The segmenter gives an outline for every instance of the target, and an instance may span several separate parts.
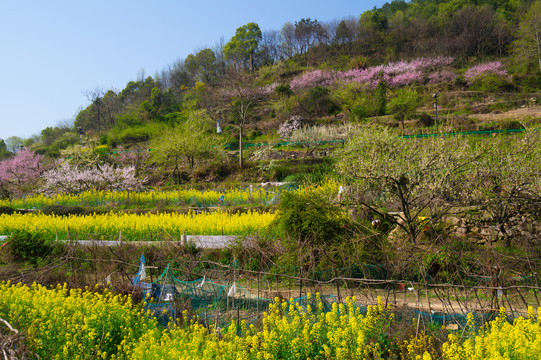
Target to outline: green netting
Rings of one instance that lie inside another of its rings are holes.
[[[458,132],[442,133],[420,134],[410,135],[406,135],[400,136],[403,138],[421,138],[432,137],[453,136],[457,136],[480,135],[504,134],[509,133],[517,133],[529,131],[525,129],[506,129],[502,130],[488,130],[470,131]],[[539,129],[533,129],[537,131]]]
[[[175,277],[167,266],[158,279],[151,284],[146,283],[139,285],[149,302],[146,309],[152,311],[158,318],[159,323],[166,326],[168,322],[174,318],[173,304],[179,304],[184,308],[189,308],[193,314],[205,323],[212,323],[223,326],[238,315],[249,323],[255,323],[273,300],[259,296],[256,291],[242,287],[235,282],[231,283],[225,281],[209,279],[205,277],[190,281],[181,280]],[[300,304],[304,309],[309,303],[313,310],[318,309],[317,297],[312,296],[309,300],[307,296],[301,296],[287,301]],[[319,298],[322,304],[324,313],[332,310],[332,303],[337,301],[336,295],[321,295]]]
[[[145,311],[147,311],[153,316],[157,318],[158,324],[164,327],[168,326],[169,322],[175,322],[176,318],[175,310],[172,303],[168,302],[161,303],[146,303],[145,307]]]
[[[298,304],[305,310],[306,310],[308,304],[314,311],[319,307],[318,300],[315,296],[310,296],[310,299],[306,296],[296,298],[292,299],[292,302]],[[337,296],[330,294],[332,295],[320,295],[319,299],[322,305],[322,312],[328,312],[332,310],[332,303],[338,302]],[[290,303],[291,301],[287,302]]]
[[[272,300],[257,296],[257,293],[243,287],[234,282],[232,284],[224,281],[208,279],[205,277],[191,281],[178,280],[169,270],[169,265],[154,283],[155,284],[174,286],[175,300],[185,304],[189,303],[190,307],[197,312],[200,309],[206,311],[226,311],[235,309],[252,310],[265,309]]]
[[[434,312],[430,313],[417,310],[413,310],[413,319],[418,319],[426,324],[427,323],[437,323],[441,325],[458,324],[462,328],[466,328],[468,320],[467,318],[468,314],[450,313],[442,313]],[[493,320],[498,316],[498,311],[494,312],[472,312],[475,328],[477,329],[489,322]],[[398,315],[403,317],[408,315],[404,312]]]
[[[259,296],[259,291],[243,287],[236,282],[231,282],[211,279],[204,277],[194,280],[180,280],[173,275],[168,266],[153,284],[141,283],[140,287],[150,299],[146,309],[151,310],[158,319],[159,323],[166,327],[169,321],[175,319],[174,307],[192,310],[188,313],[206,325],[212,324],[222,328],[234,320],[241,319],[250,324],[258,322],[270,303],[275,300]],[[432,324],[444,325],[457,324],[462,328],[467,326],[467,313],[425,312],[412,308],[405,308],[394,312],[397,320],[413,320],[422,321],[423,325]],[[355,264],[351,267],[329,271],[323,271],[313,274],[323,280],[332,279],[337,271],[341,276],[379,279],[388,277],[384,265]],[[337,296],[330,294],[317,297],[313,295],[287,299],[287,303],[295,303],[306,309],[309,303],[314,312],[322,311],[327,312],[332,311],[332,304],[338,302]],[[481,326],[497,317],[497,312],[474,312],[473,316],[476,326]],[[357,303],[362,313],[366,313],[366,306]],[[240,265],[234,262],[231,268],[236,268]],[[322,308],[318,306],[318,298],[321,302]]]

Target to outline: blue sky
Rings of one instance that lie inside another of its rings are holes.
[[[90,104],[83,93],[97,87],[120,90],[131,80],[136,80],[141,71],[152,76],[177,60],[206,47],[213,48],[222,38],[228,43],[237,28],[249,22],[256,22],[262,30],[279,30],[286,21],[294,22],[306,18],[328,21],[353,16],[357,17],[366,10],[382,6],[386,1],[316,0],[231,1],[227,0],[188,1],[158,0],[153,1],[131,0],[16,0],[0,0],[0,138],[5,139],[12,136],[28,138],[48,126],[54,126],[63,121],[73,119],[81,108]]]

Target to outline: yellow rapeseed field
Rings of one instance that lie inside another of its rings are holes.
[[[89,190],[76,194],[57,194],[51,195],[39,194],[8,200],[0,200],[0,206],[10,206],[16,208],[40,208],[50,205],[91,206],[102,206],[110,204],[137,206],[152,206],[158,203],[171,206],[199,206],[236,205],[253,203],[258,204],[264,203],[274,196],[263,188],[254,188],[250,197],[249,187],[242,189],[231,189],[223,191],[189,189],[171,190],[148,190],[140,192],[128,191]]]
[[[146,332],[156,328],[156,322],[144,315],[141,306],[134,306],[130,297],[117,295],[107,291],[99,293],[86,290],[68,289],[66,285],[50,289],[37,284],[29,286],[20,284],[14,285],[8,283],[0,283],[0,317],[9,322],[14,328],[27,332],[26,343],[37,358],[64,360],[93,359],[127,359],[123,352],[127,344],[133,344]]]
[[[117,239],[120,231],[124,240],[179,239],[184,230],[187,235],[243,235],[267,228],[274,218],[275,214],[250,211],[249,212],[232,214],[228,212],[208,212],[197,214],[191,212],[186,214],[168,213],[144,214],[140,215],[134,214],[111,212],[107,214],[97,214],[81,216],[64,216],[37,214],[23,214],[17,213],[10,215],[0,214],[0,234],[8,234],[17,230],[24,230],[32,232],[39,232],[49,239],[55,239],[57,230],[60,238],[67,239],[69,229],[71,239]]]
[[[166,190],[155,189],[138,192],[130,191],[120,191],[90,190],[75,194],[56,194],[52,195],[38,194],[30,195],[23,198],[5,199],[0,200],[0,206],[9,206],[19,209],[42,208],[49,205],[88,206],[120,205],[127,206],[153,206],[158,203],[171,206],[216,206],[221,205],[226,206],[248,204],[261,204],[268,203],[274,196],[277,190],[273,187],[267,189],[260,187],[253,187],[251,196],[249,187],[240,189],[234,188],[222,191],[190,189]],[[316,187],[310,186],[301,186],[295,191],[299,192],[314,191],[336,195],[340,185],[333,181],[329,180]]]
[[[473,316],[469,316],[467,331],[449,335],[449,341],[442,345],[441,351],[436,350],[429,335],[421,333],[420,337],[400,344],[391,327],[395,319],[389,308],[382,305],[381,301],[363,311],[357,306],[355,297],[348,298],[344,304],[333,303],[331,311],[325,312],[317,294],[314,308],[276,299],[269,307],[258,326],[233,323],[223,329],[205,327],[184,313],[182,320],[166,329],[160,328],[154,318],[143,312],[141,305],[134,305],[130,297],[117,295],[107,291],[99,292],[88,290],[68,289],[66,285],[48,288],[35,284],[30,286],[0,282],[0,317],[25,334],[25,341],[29,351],[42,359],[122,359],[131,360],[164,359],[322,359],[378,359],[395,358],[421,360],[440,359],[541,359],[541,310],[536,314],[531,308],[528,318],[518,318],[508,323],[503,309],[497,319],[475,331]],[[399,357],[393,349],[404,348]]]

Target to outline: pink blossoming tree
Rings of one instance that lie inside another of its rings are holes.
[[[479,64],[474,66],[470,68],[465,72],[464,76],[470,85],[479,79],[485,76],[491,76],[489,75],[500,77],[507,77],[507,72],[503,64],[498,61],[494,61],[496,62],[491,62]]]
[[[290,86],[293,89],[311,88],[317,86],[331,86],[338,81],[347,83],[354,82],[376,88],[380,81],[385,81],[389,86],[397,88],[410,85],[414,83],[425,83],[429,73],[440,71],[453,63],[454,58],[443,56],[432,58],[426,58],[422,57],[409,61],[405,61],[391,62],[387,64],[375,66],[364,69],[354,69],[343,72],[338,72],[318,70],[309,71],[297,77],[291,81]]]
[[[0,195],[3,197],[9,197],[12,195],[24,195],[25,193],[30,192],[36,187],[36,184],[40,177],[41,169],[40,164],[43,156],[35,153],[26,148],[24,148],[18,152],[15,156],[0,162]]]
[[[290,86],[292,90],[307,88],[311,88],[317,86],[324,87],[328,86],[333,85],[336,80],[336,73],[332,71],[314,70],[306,72],[300,76],[295,78],[290,82]]]

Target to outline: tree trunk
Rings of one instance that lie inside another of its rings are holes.
[[[535,37],[537,45],[537,52],[539,65],[539,69],[541,72],[541,32],[536,32]]]
[[[242,125],[239,129],[239,165],[242,170],[243,167],[243,129]]]

